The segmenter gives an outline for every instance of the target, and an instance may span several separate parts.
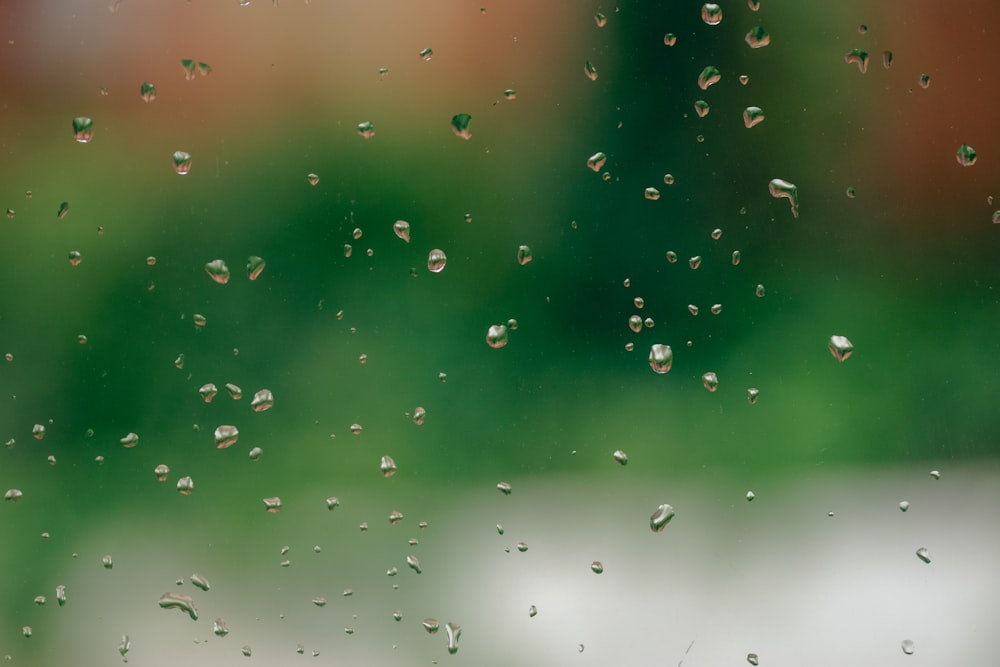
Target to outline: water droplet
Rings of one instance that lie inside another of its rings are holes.
[[[747,106],[743,112],[743,120],[746,128],[751,128],[759,124],[765,120],[765,116],[763,111],[760,107],[752,106]]]
[[[593,81],[597,80],[598,76],[598,72],[596,68],[593,63],[588,59],[585,64],[584,70],[585,74],[589,79]]]
[[[350,244],[344,244],[343,251],[344,255],[346,258],[350,258],[352,256],[353,248]]]
[[[264,503],[266,511],[269,513],[277,513],[280,511],[282,503],[280,497],[275,496],[273,497],[262,498],[262,502]]]
[[[133,432],[131,432],[120,438],[120,442],[124,447],[129,448],[135,447],[138,444],[139,436]]]
[[[594,560],[591,565],[591,570],[596,574],[602,574],[604,570],[603,564],[599,561]]]
[[[233,400],[241,400],[243,394],[242,390],[239,386],[232,383],[227,383],[225,387],[230,396]]]
[[[328,510],[333,510],[337,508],[340,504],[339,498],[335,497],[329,497],[325,500]]]
[[[157,91],[153,83],[147,82],[143,82],[140,87],[140,97],[144,102],[149,103],[155,100]]]
[[[627,465],[628,461],[628,455],[622,450],[620,449],[613,452],[613,457],[616,462],[623,466]]]
[[[758,284],[755,289],[755,296],[762,299],[765,295],[765,288],[763,284]]]
[[[715,392],[718,387],[718,379],[716,373],[712,372],[707,372],[702,375],[703,386],[710,392]]]
[[[396,473],[397,469],[396,463],[390,455],[381,456],[380,467],[382,475],[387,478],[392,476]]]
[[[692,270],[696,270],[700,265],[702,261],[702,256],[694,256],[689,259],[689,265]]]
[[[190,495],[194,489],[194,485],[193,480],[190,476],[186,476],[179,479],[177,483],[177,488],[178,492],[184,495]]]
[[[862,34],[866,34],[868,30],[868,26],[865,24],[859,24],[858,29],[858,33],[864,35]]]
[[[527,551],[529,547],[528,546],[525,542],[521,541],[516,544],[516,547],[519,552],[523,553]]]
[[[271,409],[274,404],[274,400],[272,392],[267,389],[261,389],[255,393],[250,405],[254,412],[262,412]]]
[[[898,506],[900,510],[900,511],[905,512],[909,509],[910,505],[910,503],[909,502],[904,500],[899,503]]]
[[[961,166],[968,167],[974,165],[977,159],[977,153],[972,147],[966,144],[962,144],[956,152],[956,159]]]
[[[323,597],[314,597],[312,600],[313,604],[319,607],[324,607],[327,603],[327,599]]]
[[[227,284],[230,278],[230,272],[225,262],[220,259],[209,261],[204,267],[206,272],[212,280],[219,284]]]
[[[652,187],[647,187],[644,192],[644,196],[646,200],[657,201],[660,197],[660,192],[656,188]]]
[[[697,117],[704,117],[708,115],[710,108],[709,104],[704,100],[698,100],[694,101],[694,107]]]
[[[39,606],[42,606],[46,604],[46,597],[42,595],[39,595],[34,598],[34,603]]]
[[[672,351],[670,345],[660,344],[653,344],[651,348],[649,356],[649,364],[653,371],[659,374],[667,373],[670,369],[672,364]]]
[[[861,73],[866,73],[869,61],[869,55],[866,51],[856,48],[848,52],[844,57],[845,62],[849,64],[856,64]]]
[[[594,17],[595,22],[598,28],[603,28],[607,23],[607,18],[603,13],[597,12]]]
[[[500,481],[496,486],[499,491],[505,495],[510,495],[512,492],[512,487],[510,483],[504,481]]]
[[[746,499],[748,502],[752,502],[754,500],[755,496],[754,492],[751,490],[746,493]]]
[[[388,520],[390,524],[394,526],[399,524],[403,520],[404,516],[402,513],[396,510],[392,510],[388,515]]]
[[[57,602],[60,607],[65,605],[67,600],[66,593],[66,586],[61,584],[56,586],[55,593],[56,598]]]
[[[848,186],[846,189],[845,193],[848,198],[853,199],[856,197],[856,190],[854,186]]]
[[[63,219],[67,214],[69,210],[69,206],[68,202],[60,202],[57,212],[57,219]],[[76,254],[79,255],[79,253]]]
[[[204,62],[198,62],[197,67],[198,73],[202,76],[208,76],[212,71],[212,67],[208,64]]]
[[[213,623],[213,632],[216,636],[223,637],[229,634],[229,629],[225,621],[221,618],[217,618]]]
[[[359,136],[366,139],[370,139],[374,137],[375,131],[373,123],[369,121],[365,121],[358,124],[357,128],[357,132]]]
[[[927,74],[922,74],[919,76],[918,83],[922,89],[928,89],[930,82],[930,76]]]
[[[929,474],[933,479],[938,480],[940,479],[941,475],[940,471],[936,470],[932,470]]]
[[[178,609],[183,612],[187,613],[192,620],[196,621],[198,617],[198,613],[193,600],[190,596],[178,593],[170,592],[166,592],[159,598],[159,606],[164,609]]]
[[[215,430],[214,436],[217,449],[224,449],[236,444],[239,434],[237,427],[233,425],[220,425]]]
[[[427,263],[428,270],[434,273],[440,273],[445,267],[447,262],[447,258],[443,250],[439,249],[434,249],[429,252]]]
[[[506,346],[508,339],[508,330],[506,326],[502,324],[497,324],[489,327],[486,338],[486,342],[491,348],[498,349]]]
[[[676,252],[672,251],[667,251],[665,254],[666,260],[670,263],[676,263],[678,258]]]
[[[349,428],[353,435],[359,435],[362,431],[362,426],[358,423],[352,423]]]
[[[118,650],[121,656],[125,656],[129,652],[131,645],[130,640],[128,635],[123,635],[120,642],[118,646]]]
[[[91,141],[93,137],[93,120],[88,117],[77,117],[72,120],[73,132],[73,136],[76,141],[82,143],[87,143]]]
[[[752,665],[756,667],[759,663],[758,655],[755,653],[747,653],[747,661]]]
[[[421,50],[418,55],[424,60],[427,61],[431,60],[433,54],[433,50],[429,47],[428,47]]]
[[[24,637],[29,638],[33,635],[33,631],[31,626],[23,626],[22,629],[22,633]]]
[[[393,226],[393,230],[396,236],[401,239],[406,243],[410,243],[410,224],[404,220],[397,220]]]
[[[195,78],[196,70],[196,62],[192,59],[183,59],[180,61],[185,74],[185,78],[188,80],[192,80]]]
[[[721,304],[713,304],[710,309],[711,313],[715,315],[719,315],[722,311],[722,308]]]
[[[71,266],[78,266],[82,261],[82,257],[80,251],[70,251],[68,254],[68,259]]]
[[[704,22],[709,25],[717,25],[721,23],[723,16],[721,7],[717,4],[713,3],[705,3],[701,9],[701,17]]]
[[[738,249],[732,252],[732,263],[735,267],[739,265],[741,261],[741,253]]]
[[[392,618],[397,622],[401,621],[402,617],[402,612],[399,610],[394,610],[392,613]]]
[[[218,392],[216,385],[211,383],[207,383],[198,389],[205,403],[211,403],[217,394]]]
[[[713,229],[710,235],[713,240],[718,240],[722,237],[723,233],[721,229],[717,228]],[[736,251],[737,254],[740,251]]]
[[[190,173],[192,157],[189,153],[182,151],[177,151],[173,153],[172,157],[175,173],[183,175]]]
[[[916,554],[919,559],[923,562],[928,564],[932,561],[929,555],[929,552],[926,548],[922,547],[916,550]]]
[[[770,181],[768,186],[770,194],[775,198],[787,198],[789,202],[793,218],[797,218],[799,211],[799,205],[797,193],[797,187],[793,184],[782,179],[774,179]]]
[[[606,162],[607,160],[607,155],[602,152],[597,152],[588,158],[587,162],[587,166],[595,172],[599,172]]]
[[[1000,210],[996,210],[992,215],[992,220],[993,224],[1000,224]]]
[[[154,475],[158,481],[162,482],[166,481],[170,472],[169,467],[165,464],[158,464],[154,469]]]
[[[191,584],[200,589],[204,591],[208,591],[211,587],[209,581],[202,575],[198,573],[193,573],[189,578]],[[180,580],[177,582],[180,583]]]
[[[759,396],[759,389],[755,388],[747,388],[747,399],[749,404],[754,405],[757,403]]]
[[[663,40],[665,46],[671,47],[675,45],[677,40],[677,36],[672,33],[665,33]]]
[[[675,513],[673,507],[667,503],[659,505],[650,518],[650,527],[653,532],[662,532],[665,527],[674,517]]]
[[[915,644],[912,640],[906,639],[901,642],[901,649],[905,655],[912,655],[915,650]]]
[[[428,634],[433,634],[437,633],[440,627],[439,623],[436,619],[432,618],[426,618],[422,621],[422,625]]]
[[[712,85],[721,80],[721,73],[715,66],[706,66],[700,74],[697,82],[700,89],[707,90]]]
[[[6,214],[8,218],[8,219],[12,219],[15,217],[15,213],[14,209],[10,208],[6,208]]]
[[[426,417],[426,412],[425,408],[419,406],[414,409],[412,418],[414,423],[417,425],[423,425]]]
[[[526,245],[520,245],[517,251],[516,259],[519,264],[523,266],[531,262],[533,258],[531,248]]]
[[[764,47],[770,44],[770,36],[762,26],[756,26],[747,33],[745,37],[745,41],[751,48],[755,49]]]
[[[461,113],[453,116],[451,120],[451,127],[455,135],[459,138],[467,140],[471,139],[472,134],[469,125],[471,121],[471,115],[465,113]]]
[[[884,50],[882,56],[882,62],[885,69],[889,69],[891,67],[893,60],[893,53],[889,50]]]
[[[829,340],[828,347],[834,358],[841,362],[845,361],[850,357],[853,352],[853,345],[849,339],[843,336],[837,335],[832,335]]]
[[[699,308],[698,306],[693,304],[689,304],[688,307],[687,307],[692,316],[697,316],[699,313]]]
[[[247,657],[251,657],[252,655],[252,650],[250,646],[249,645],[245,645],[241,648],[241,652],[243,656]]]
[[[422,570],[419,561],[417,557],[411,554],[406,557],[406,562],[408,566],[418,574],[422,574]]]

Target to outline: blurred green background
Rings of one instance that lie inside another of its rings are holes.
[[[54,0],[3,5],[2,89],[0,279],[0,397],[0,487],[25,494],[1,507],[0,653],[20,665],[113,662],[123,633],[131,637],[130,664],[245,664],[241,646],[272,665],[307,659],[387,665],[457,662],[738,664],[754,651],[768,664],[909,664],[990,660],[1000,523],[991,511],[999,499],[996,249],[1000,140],[991,97],[1000,64],[1000,10],[987,2],[798,3],[786,0],[723,3],[719,26],[701,20],[701,3],[526,1],[159,3]],[[419,625],[430,616],[464,627],[457,655]],[[165,590],[193,595],[201,613],[197,622],[155,604]],[[800,216],[767,192],[773,177],[798,185]],[[646,361],[654,342],[673,346],[673,369],[657,376]],[[502,350],[486,345],[487,328],[514,318],[519,323]],[[648,515],[666,501],[678,515],[662,535],[649,532]],[[857,349],[841,364],[825,349],[831,334],[850,337]],[[223,423],[239,427],[238,444],[216,450],[212,432]],[[81,115],[94,120],[93,141],[75,143],[70,121]],[[203,270],[215,258],[227,262],[233,278],[219,286]],[[456,138],[448,122],[457,113],[471,113],[471,140]],[[273,410],[254,414],[249,401],[263,387],[276,396]],[[721,82],[701,91],[695,80],[708,64],[721,70]],[[761,24],[773,43],[750,50],[743,35]],[[974,167],[959,167],[954,152],[965,142],[980,154]],[[750,104],[764,109],[765,122],[747,130],[740,115]],[[853,47],[871,53],[867,73],[843,60]],[[208,63],[211,74],[186,79],[182,58]],[[259,279],[249,282],[244,267],[252,254],[268,262]],[[428,272],[427,254],[436,247],[448,254],[444,271]],[[171,154],[191,153],[190,174],[173,173]],[[209,577],[213,589],[199,592],[186,579],[194,571]],[[392,233],[396,219],[411,223],[410,244]],[[400,466],[387,480],[377,466],[386,454]],[[222,393],[206,404],[197,389],[211,381]],[[520,244],[530,245],[534,261],[522,266],[514,259]],[[635,313],[655,324],[634,334],[627,321]],[[609,157],[599,174],[585,164],[599,150]],[[282,512],[267,514],[260,499],[278,495]],[[175,481],[189,474],[194,494],[178,495]],[[217,616],[228,621],[230,636],[212,634]],[[142,82],[156,85],[155,101],[140,99]],[[700,376],[712,371],[719,390],[706,392]],[[423,575],[405,566],[408,553],[420,557]],[[163,484],[152,473],[161,462],[172,470]],[[55,603],[56,584],[68,587],[65,607]],[[225,383],[241,386],[244,398],[231,401]],[[374,138],[357,136],[363,121],[374,123]],[[931,549],[931,565],[913,555],[920,545]],[[140,436],[134,449],[118,443],[130,431]]]

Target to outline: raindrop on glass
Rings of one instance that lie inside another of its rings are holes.
[[[653,532],[662,532],[665,527],[673,518],[675,514],[673,507],[668,504],[660,504],[650,518],[650,527]]]
[[[57,212],[57,219],[63,219],[67,215],[69,208],[69,203],[64,201],[60,203]]]
[[[461,635],[461,628],[457,623],[451,622],[445,623],[445,628],[447,639],[447,649],[450,655],[458,652],[458,641]]]
[[[717,4],[713,3],[705,3],[701,9],[701,17],[704,22],[709,25],[717,25],[721,23],[723,16],[721,7]]]
[[[676,263],[678,258],[676,252],[672,251],[667,251],[665,254],[666,260],[670,263]]]
[[[426,412],[425,408],[419,406],[414,409],[412,418],[414,423],[417,425],[423,425],[426,417]]]
[[[594,560],[590,566],[592,571],[596,574],[603,574],[604,570],[603,564],[599,561]]]
[[[909,509],[910,505],[910,503],[909,502],[904,500],[899,503],[898,506],[901,512],[905,512]]]
[[[845,193],[848,198],[853,199],[856,197],[856,188],[853,186],[848,186],[845,191]]]
[[[220,259],[209,261],[204,267],[206,272],[212,280],[219,284],[227,284],[230,278],[230,272],[225,262]]]
[[[192,597],[183,594],[171,592],[167,592],[162,595],[159,600],[159,606],[164,609],[177,609],[188,614],[191,619],[195,621],[198,619],[198,613]]]
[[[177,491],[183,495],[190,495],[194,488],[193,478],[187,476],[179,479],[177,483]]]
[[[689,265],[692,270],[696,270],[700,265],[702,261],[702,256],[694,256],[689,259]]]
[[[258,256],[250,256],[247,260],[246,270],[248,279],[252,281],[257,279],[265,269],[266,263],[264,259]]]
[[[396,236],[405,242],[410,243],[410,224],[404,220],[397,220],[393,225],[393,230]]]
[[[708,66],[703,69],[698,78],[697,84],[702,90],[706,90],[711,86],[718,82],[721,78],[721,73],[715,66]]]
[[[124,447],[129,448],[135,447],[138,443],[139,438],[138,435],[133,432],[131,432],[120,438],[120,442]]]
[[[901,642],[901,649],[905,655],[912,655],[915,650],[915,644],[912,640],[906,639]]]
[[[224,449],[236,444],[239,435],[239,431],[237,427],[233,425],[220,425],[215,429],[214,436],[217,449]]]
[[[744,108],[743,115],[743,120],[746,128],[751,128],[759,124],[765,120],[764,112],[760,107],[752,106]]]
[[[597,12],[594,17],[595,23],[598,28],[603,28],[607,23],[607,17],[603,13]]]
[[[646,200],[657,201],[660,197],[660,192],[656,188],[652,187],[647,187],[644,192],[644,196]]]
[[[280,511],[282,504],[280,497],[275,496],[271,497],[263,498],[262,501],[264,505],[267,512],[272,513],[277,513]]]
[[[694,102],[694,107],[697,117],[703,117],[707,116],[710,110],[710,106],[706,101],[702,100],[698,100]]]
[[[587,60],[585,64],[584,70],[585,74],[590,80],[595,81],[598,77],[598,72],[595,66],[591,61]]]
[[[504,99],[509,100],[513,100],[517,99],[517,94],[516,90],[512,89],[505,89],[503,92]]]
[[[430,61],[433,55],[433,51],[430,47],[426,47],[420,51],[418,55],[425,61]]]
[[[670,369],[672,364],[672,351],[670,345],[660,344],[653,344],[651,348],[649,356],[649,364],[653,371],[659,374],[667,373]]]
[[[172,159],[175,172],[182,175],[190,173],[192,157],[189,153],[182,151],[177,151],[172,154]]]
[[[70,251],[68,255],[68,259],[71,266],[78,266],[82,261],[82,254],[78,251]]]
[[[665,46],[671,47],[675,45],[677,40],[677,36],[672,33],[665,33],[663,40]]]
[[[749,404],[753,405],[757,403],[759,396],[759,389],[755,388],[747,388],[747,399]]]
[[[154,469],[154,475],[158,481],[162,482],[166,481],[170,472],[169,466],[165,464],[158,464]]]
[[[505,495],[510,495],[512,492],[512,487],[510,483],[504,481],[500,481],[496,486],[499,491]]]
[[[770,44],[770,36],[762,26],[756,26],[747,33],[745,37],[746,43],[753,49],[765,47]]]
[[[225,621],[221,618],[217,618],[213,623],[213,632],[216,636],[223,637],[229,634],[229,630],[227,625]]]
[[[758,284],[755,289],[755,296],[762,299],[765,295],[765,288],[763,284]]]
[[[406,557],[406,564],[416,573],[421,575],[422,571],[419,561],[417,557],[411,554]]]
[[[702,375],[703,386],[710,392],[715,392],[718,387],[718,379],[716,373],[712,372],[707,372]]]
[[[526,245],[520,245],[517,251],[516,258],[518,263],[523,266],[531,262],[533,258],[532,257],[532,253],[530,247]]]
[[[866,73],[867,71],[869,60],[869,55],[866,51],[856,48],[848,52],[844,57],[845,62],[849,64],[856,64],[861,73]]]
[[[382,475],[387,478],[392,476],[396,473],[397,469],[396,463],[390,455],[381,456],[380,467]]]
[[[369,121],[365,121],[358,124],[357,128],[357,132],[359,136],[366,139],[370,139],[374,137],[375,131],[373,123]]]
[[[93,137],[93,120],[88,117],[77,117],[72,120],[73,132],[73,136],[76,141],[82,143],[89,143]]]
[[[928,89],[930,82],[930,76],[927,74],[922,74],[919,76],[918,83],[922,89]]]
[[[797,193],[797,187],[793,184],[782,179],[774,179],[770,181],[768,186],[770,194],[775,198],[787,198],[789,202],[793,218],[797,218],[799,211],[799,205]]]
[[[843,336],[838,335],[834,335],[829,338],[828,347],[832,355],[840,362],[846,361],[850,357],[853,352],[853,345],[849,339]]]
[[[202,575],[198,573],[193,573],[189,578],[190,582],[196,587],[204,591],[208,591],[211,587],[209,581]],[[177,581],[180,583],[180,580]]]
[[[198,389],[205,403],[211,403],[217,394],[218,392],[216,385],[211,383],[207,383]]]
[[[938,480],[940,479],[941,475],[940,471],[936,470],[932,470],[929,474],[933,479]]]
[[[606,162],[607,158],[606,154],[602,152],[597,152],[588,158],[587,162],[587,166],[595,172],[599,172]]]
[[[977,159],[977,153],[972,147],[966,144],[962,144],[958,149],[956,153],[956,158],[959,164],[964,167],[973,166]]]
[[[147,103],[154,101],[156,98],[156,88],[151,82],[143,82],[140,87],[140,96],[143,101]]]
[[[261,389],[255,393],[250,405],[254,412],[262,412],[271,409],[274,404],[274,400],[272,392],[267,389]]]
[[[427,266],[428,270],[434,273],[440,273],[445,267],[447,262],[447,258],[443,250],[439,249],[432,249],[428,255]]]
[[[922,547],[916,550],[916,554],[919,559],[923,562],[928,564],[932,561],[929,555],[929,552],[926,548]]]
[[[627,465],[628,461],[628,455],[622,450],[621,449],[613,451],[613,457],[616,462],[623,466]]]
[[[755,653],[748,653],[747,658],[748,663],[756,667],[759,663],[758,655]]]
[[[466,113],[461,113],[453,116],[451,120],[451,126],[452,130],[457,137],[467,140],[471,139],[472,134],[469,125],[471,121],[471,115]]]
[[[891,67],[893,60],[893,53],[889,50],[884,50],[882,56],[882,62],[885,69],[889,69]]]
[[[491,348],[498,349],[506,346],[508,339],[508,330],[506,326],[502,324],[497,324],[489,327],[486,338],[486,342]]]
[[[439,623],[436,619],[432,618],[426,618],[422,621],[422,625],[428,634],[433,634],[437,633],[440,627]]]

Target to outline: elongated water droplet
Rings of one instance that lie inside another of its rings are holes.
[[[535,617],[538,613],[537,609],[535,605],[531,605],[529,608],[528,613],[531,618]]]
[[[929,564],[931,560],[928,549],[921,547],[916,550],[916,554],[919,559],[923,562]]]
[[[756,26],[747,33],[745,37],[745,41],[751,48],[755,49],[764,47],[770,44],[770,36],[762,26]]]
[[[526,542],[521,541],[516,544],[516,548],[519,552],[523,553],[527,551],[529,547],[528,546]]]
[[[208,591],[211,587],[208,579],[199,573],[192,573],[189,578],[192,585],[204,591]],[[177,583],[181,583],[179,579]]]
[[[222,285],[227,284],[230,278],[230,272],[228,267],[224,261],[220,259],[209,261],[204,267],[206,272],[213,281]]]
[[[439,249],[434,249],[429,252],[427,263],[428,270],[434,273],[439,273],[444,270],[447,262],[447,258],[443,250]]]
[[[799,204],[797,192],[797,187],[793,184],[782,179],[774,179],[769,182],[769,191],[773,198],[788,198],[793,218],[797,218],[799,211]]]
[[[845,62],[849,64],[856,64],[861,73],[866,73],[869,61],[869,54],[862,49],[856,48],[848,52],[844,57]]]
[[[143,82],[140,87],[140,97],[144,102],[149,103],[155,100],[157,91],[154,85],[149,82]]]
[[[65,202],[61,202],[57,210],[57,219],[63,219],[67,214],[69,210],[69,203],[64,201]],[[79,253],[76,253],[76,256],[79,257]]]
[[[882,55],[882,59],[883,65],[885,69],[890,69],[893,61],[893,53],[889,50],[885,50]]]
[[[689,259],[689,267],[693,270],[698,269],[702,261],[702,256],[694,256]]]
[[[676,252],[672,251],[666,251],[665,256],[667,262],[672,263],[676,263],[678,259]]]
[[[193,598],[183,594],[172,592],[166,592],[159,598],[159,606],[164,609],[177,609],[188,614],[191,619],[195,621],[198,619],[198,613]]]
[[[721,73],[715,66],[706,66],[700,74],[697,82],[700,89],[706,90],[711,86],[721,80]]]
[[[723,18],[722,8],[718,4],[712,3],[705,3],[701,9],[701,16],[704,23],[714,26],[720,24]]]
[[[254,412],[263,412],[271,409],[274,404],[274,398],[272,392],[267,389],[261,389],[255,393],[250,405]]]
[[[217,449],[224,449],[236,444],[239,435],[239,431],[237,427],[233,425],[220,425],[215,429],[214,436]]]
[[[387,478],[392,476],[396,473],[397,469],[396,463],[391,456],[386,455],[381,457],[380,468],[382,475]]]
[[[755,289],[755,296],[759,298],[764,298],[766,291],[764,285],[758,284]]]
[[[239,386],[232,383],[227,383],[225,387],[230,396],[233,400],[241,400],[243,394],[242,390]]]
[[[829,338],[828,347],[832,355],[840,362],[846,361],[850,357],[853,352],[853,345],[849,339],[843,336],[838,335],[834,335]]]
[[[933,479],[938,480],[940,479],[941,475],[940,471],[936,470],[932,470],[929,474]]]
[[[416,573],[421,575],[422,571],[419,561],[417,557],[411,554],[406,557],[407,565]]]
[[[649,356],[649,364],[653,371],[659,374],[667,373],[670,369],[672,364],[672,350],[669,345],[661,344],[652,344]]]
[[[471,139],[472,134],[469,127],[471,120],[471,115],[466,113],[461,113],[453,116],[451,120],[451,127],[454,134],[459,138],[467,140]]]
[[[180,61],[185,74],[185,80],[193,80],[196,75],[196,62],[192,59],[183,59]]]
[[[359,136],[366,139],[370,139],[374,137],[375,133],[375,129],[373,123],[369,121],[365,121],[358,124],[357,128],[357,132]]]
[[[393,226],[393,230],[396,236],[401,239],[406,243],[410,243],[410,224],[404,220],[397,220]]]
[[[20,489],[12,488],[6,491],[4,495],[4,500],[8,502],[14,503],[22,499],[23,493]]]
[[[960,165],[966,167],[973,166],[977,159],[977,153],[972,147],[966,144],[962,144],[956,152],[956,159]]]
[[[57,602],[60,607],[65,605],[67,601],[66,590],[66,586],[61,584],[56,586],[55,595]]]
[[[650,517],[650,527],[653,532],[662,532],[665,527],[673,518],[675,514],[673,507],[668,504],[660,504]]]
[[[584,70],[585,74],[590,80],[595,81],[598,77],[598,73],[597,69],[591,61],[587,60],[585,64]]]
[[[501,481],[495,486],[499,491],[505,495],[511,495],[512,491],[512,486],[509,482]]]
[[[121,656],[125,656],[129,651],[131,647],[129,636],[127,634],[122,636],[121,640],[118,646],[118,650]]]
[[[198,73],[202,76],[207,76],[212,73],[212,68],[208,63],[198,61],[197,64],[197,69]]]
[[[760,107],[752,106],[744,108],[743,115],[743,120],[746,128],[751,128],[759,124],[765,120],[764,112]]]
[[[93,137],[93,120],[88,117],[75,117],[72,122],[74,139],[80,143],[89,143]]]
[[[192,158],[189,153],[182,151],[177,151],[173,153],[172,157],[174,169],[177,174],[184,175],[190,173]]]
[[[257,279],[265,269],[266,263],[264,259],[258,256],[250,256],[247,260],[246,270],[248,279],[252,281]]]
[[[698,117],[703,117],[707,116],[710,110],[710,106],[706,101],[702,100],[697,100],[694,104],[695,112]]]
[[[445,628],[447,639],[447,649],[450,655],[458,652],[458,643],[462,630],[459,624],[452,622],[445,623]]]

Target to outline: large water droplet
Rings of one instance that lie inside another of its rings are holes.
[[[158,464],[154,469],[154,475],[158,481],[162,482],[166,481],[168,477],[170,472],[170,468],[165,464]]]
[[[672,350],[669,345],[661,344],[652,344],[649,356],[649,364],[653,371],[659,374],[667,373],[670,369],[672,364]]]
[[[460,138],[467,140],[471,139],[472,134],[469,127],[471,120],[471,115],[466,113],[461,113],[453,116],[451,120],[451,127],[455,135]]]
[[[961,166],[968,167],[974,165],[977,159],[977,153],[972,147],[966,144],[962,144],[956,152],[956,159]]]
[[[93,137],[93,120],[88,117],[75,117],[72,122],[74,139],[78,142],[83,143],[87,143],[91,141]]]
[[[674,517],[675,513],[673,507],[667,503],[659,505],[650,518],[650,527],[653,532],[662,532],[665,527]]]
[[[715,66],[706,66],[700,74],[697,82],[700,89],[706,90],[711,86],[721,80],[721,73]]]
[[[393,230],[396,236],[401,239],[406,243],[410,243],[410,224],[404,220],[397,220],[393,226]]]
[[[164,609],[177,609],[188,614],[191,619],[195,621],[198,619],[198,613],[193,600],[190,596],[173,592],[166,592],[159,598],[159,606]]]
[[[793,184],[782,179],[774,179],[769,182],[769,191],[773,198],[787,198],[789,202],[793,218],[797,218],[799,211],[799,203],[797,193],[797,187]]]
[[[209,261],[204,267],[206,272],[212,280],[219,284],[227,284],[230,278],[230,272],[228,267],[224,261],[220,259]]]
[[[445,624],[445,628],[447,639],[447,649],[450,655],[458,652],[458,641],[461,635],[462,628],[457,623],[449,622]]]
[[[759,124],[765,120],[764,112],[760,107],[752,106],[744,108],[743,115],[743,120],[746,128],[751,128]]]
[[[486,338],[486,341],[491,348],[498,349],[504,347],[508,342],[508,328],[502,324],[497,324],[489,327]]]
[[[762,26],[756,26],[747,33],[745,37],[745,41],[750,47],[755,49],[764,47],[770,44],[770,36]]]
[[[433,618],[426,618],[422,621],[422,625],[428,634],[436,634],[440,627],[438,620]]]
[[[447,258],[443,250],[439,249],[434,249],[429,252],[427,263],[428,270],[434,273],[440,273],[445,267],[447,262]]]
[[[853,352],[853,345],[849,339],[843,336],[838,335],[834,335],[829,338],[828,347],[832,355],[840,362],[846,361],[850,357]]]
[[[200,589],[204,591],[208,591],[211,587],[210,582],[204,576],[199,573],[192,573],[189,578],[191,584]]]
[[[172,157],[175,173],[183,175],[190,173],[192,158],[189,153],[182,151],[177,151],[173,153]]]
[[[214,434],[216,447],[220,449],[227,448],[237,443],[239,433],[237,427],[233,425],[220,425],[215,430]]]
[[[267,389],[261,389],[255,393],[250,405],[254,412],[262,412],[271,409],[274,404],[274,400],[272,392]]]
[[[701,17],[704,22],[709,25],[716,25],[720,24],[723,18],[722,8],[718,4],[712,3],[705,3],[701,9]]]
[[[866,51],[856,48],[848,52],[844,57],[845,62],[849,64],[856,64],[861,73],[866,73],[869,61],[869,55]]]

